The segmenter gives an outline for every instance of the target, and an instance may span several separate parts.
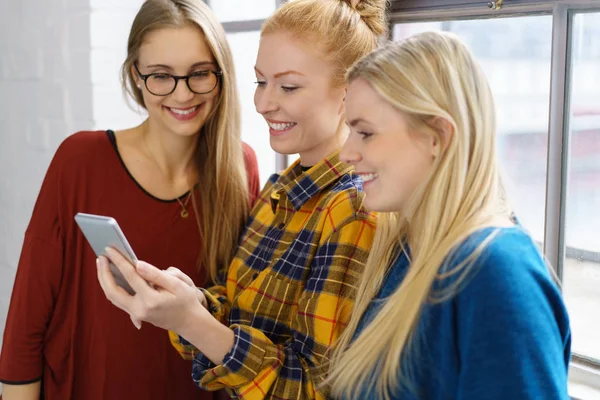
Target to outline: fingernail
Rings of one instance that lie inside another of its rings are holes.
[[[110,247],[105,247],[105,253],[109,253],[111,251]]]
[[[148,271],[148,267],[144,263],[138,262],[136,265],[137,269],[142,272],[146,272]]]
[[[99,258],[96,258],[96,263],[98,269],[100,266],[100,262]]]
[[[134,325],[139,331],[141,328],[141,321],[135,321],[134,324]]]

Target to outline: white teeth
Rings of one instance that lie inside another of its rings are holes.
[[[198,107],[199,106],[195,106],[188,109],[183,110],[171,108],[169,108],[171,111],[179,115],[188,115],[195,111]]]
[[[374,173],[370,173],[368,174],[359,174],[359,175],[362,179],[364,184],[365,183],[371,181],[377,178],[378,176],[378,175]]]
[[[290,123],[272,123],[268,121],[267,122],[270,127],[271,128],[275,130],[280,131],[288,129],[296,125],[297,124],[292,122]]]

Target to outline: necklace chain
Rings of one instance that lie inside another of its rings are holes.
[[[176,200],[181,207],[180,216],[185,219],[189,217],[189,213],[187,209],[187,206],[192,194],[193,187],[189,189],[189,192],[184,202],[182,202],[180,198],[176,196]],[[154,154],[150,149],[147,142],[147,131],[145,130],[144,140],[144,144],[146,148],[146,150],[151,156],[153,162],[160,170],[160,166]]]
[[[191,197],[192,193],[192,189],[190,189],[189,193],[186,199],[183,203],[180,198],[176,198],[177,201],[180,205],[182,209],[180,213],[181,217],[185,219],[189,217],[189,213],[187,209],[187,205]]]

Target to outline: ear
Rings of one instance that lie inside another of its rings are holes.
[[[347,93],[348,86],[344,86],[343,91],[343,96],[339,111],[338,110],[339,115],[341,115],[345,114],[345,100]]]
[[[435,130],[438,135],[433,137],[431,146],[432,154],[434,158],[438,156],[442,151],[447,149],[453,137],[454,133],[454,128],[452,124],[447,119],[440,117],[434,117],[430,122],[430,127]]]
[[[132,65],[131,68],[131,76],[132,76],[134,81],[137,88],[141,90],[142,81],[138,74],[134,65]]]

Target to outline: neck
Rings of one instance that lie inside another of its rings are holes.
[[[335,133],[332,137],[306,152],[299,153],[300,159],[300,164],[303,166],[313,166],[317,164],[334,152],[341,149],[347,138],[349,133],[349,129],[342,120]]]
[[[147,152],[149,157],[153,159],[157,166],[163,173],[165,178],[170,181],[176,181],[183,177],[191,179],[195,176],[194,159],[198,139],[198,135],[188,136],[181,136],[166,132],[161,132],[158,127],[154,126],[147,120],[140,126],[143,145],[145,152]]]

